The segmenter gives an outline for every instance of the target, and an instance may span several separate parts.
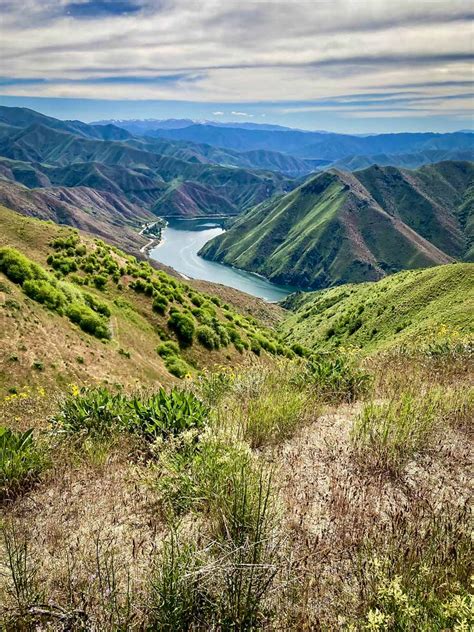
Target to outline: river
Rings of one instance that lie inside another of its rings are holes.
[[[197,218],[195,219],[168,219],[168,224],[162,233],[163,241],[149,252],[150,257],[173,268],[187,277],[205,280],[226,285],[272,302],[281,300],[295,289],[274,284],[257,275],[231,267],[203,259],[196,254],[204,244],[214,237],[224,232],[222,225],[223,221],[215,218]]]

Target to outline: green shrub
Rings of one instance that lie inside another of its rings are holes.
[[[178,311],[174,311],[171,315],[168,321],[168,325],[171,330],[174,331],[177,336],[179,341],[184,345],[191,345],[193,341],[195,329],[194,320]]]
[[[12,497],[22,489],[36,481],[46,465],[46,457],[44,452],[38,445],[33,436],[33,429],[25,432],[16,432],[8,428],[0,426],[0,502]]]
[[[76,261],[71,257],[65,257],[59,254],[54,254],[47,257],[47,263],[55,270],[60,272],[64,275],[77,271],[78,267]]]
[[[167,341],[159,344],[157,348],[157,352],[161,357],[165,358],[171,356],[175,356],[179,355],[180,351],[179,346],[175,342],[171,341]]]
[[[38,278],[37,269],[36,267],[35,269],[29,259],[13,248],[7,247],[2,247],[0,250],[0,271],[4,273],[12,282],[22,285],[28,279]]]
[[[302,345],[298,343],[295,343],[291,345],[291,350],[297,355],[301,357],[304,357],[308,355],[308,350]]]
[[[165,365],[167,369],[170,373],[176,377],[180,378],[184,378],[189,372],[189,368],[186,362],[181,358],[174,356],[168,356],[165,360]]]
[[[107,278],[105,275],[101,274],[97,274],[93,276],[93,282],[96,288],[100,289],[104,288],[107,282]]]
[[[154,311],[162,315],[164,315],[169,302],[167,298],[162,294],[156,294],[154,299],[153,302],[152,307]]]
[[[77,303],[72,303],[67,306],[66,313],[70,320],[77,325],[84,331],[100,339],[110,339],[111,335],[106,321],[102,317],[95,313],[92,309],[85,305]]]
[[[65,302],[65,297],[63,293],[55,287],[49,282],[50,281],[34,279],[27,279],[23,284],[23,290],[29,297],[36,301],[45,305],[50,309],[56,311],[60,311]]]
[[[195,306],[199,308],[203,303],[204,302],[202,298],[198,295],[197,294],[193,294],[191,297],[191,301]]]
[[[208,349],[212,350],[220,348],[220,338],[216,333],[210,326],[206,325],[202,325],[197,328],[196,334],[197,338],[202,345]]]
[[[258,356],[260,356],[261,350],[260,344],[259,343],[256,339],[252,338],[250,341],[250,348],[253,353]]]
[[[83,296],[86,304],[94,311],[106,317],[110,317],[111,313],[109,307],[104,303],[103,303],[93,296],[87,293],[84,293]]]
[[[326,401],[340,402],[344,401],[351,402],[364,395],[369,391],[372,381],[371,376],[363,370],[356,367],[352,362],[342,355],[322,354],[311,357],[308,363],[308,381],[312,383],[317,394]]]

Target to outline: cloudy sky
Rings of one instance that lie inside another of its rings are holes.
[[[61,118],[153,118],[183,117],[275,123],[311,129],[327,129],[357,133],[408,130],[453,130],[473,127],[473,100],[474,4],[469,0],[156,0],[0,0],[0,104],[24,105]]]

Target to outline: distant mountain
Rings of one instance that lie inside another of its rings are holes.
[[[442,149],[422,151],[412,153],[390,154],[361,155],[349,156],[331,163],[330,164],[331,168],[342,169],[352,171],[363,169],[376,164],[380,166],[393,166],[414,169],[423,165],[446,161],[474,161],[474,147],[470,149],[450,149],[446,150]]]
[[[350,282],[374,280],[399,270],[436,265],[458,259],[471,260],[474,235],[474,164],[469,162],[444,162],[411,171],[389,167],[374,166],[352,174],[334,170],[314,176],[289,194],[262,203],[239,217],[228,231],[207,243],[200,252],[203,257],[262,274],[275,282],[317,289]]]
[[[179,129],[159,130],[150,131],[149,135],[174,140],[184,140],[242,152],[258,150],[276,151],[292,155],[299,158],[335,161],[349,156],[360,155],[414,153],[420,151],[460,149],[474,150],[474,135],[457,132],[447,134],[419,133],[382,134],[367,136],[355,136],[323,132],[314,132],[295,130],[272,130],[217,127],[209,124],[195,124]]]
[[[175,119],[116,119],[102,120],[91,123],[93,125],[115,125],[120,127],[134,135],[146,135],[150,132],[160,129],[182,129],[196,124],[200,124],[218,127],[227,127],[245,129],[284,131],[291,131],[293,128],[272,124],[234,121],[232,122],[225,122],[210,120],[206,120],[202,121],[189,119]]]
[[[290,190],[293,186],[291,180],[281,172],[286,169],[293,176],[305,175],[312,171],[313,165],[302,160],[277,154],[241,155],[207,146],[149,138],[138,138],[113,125],[89,125],[75,121],[60,121],[26,109],[2,107],[0,111],[0,171],[2,177],[32,188],[58,186],[76,187],[83,186],[106,192],[159,214],[184,215],[202,214],[204,200],[209,199],[209,214],[235,214],[275,194]],[[186,196],[177,196],[177,190],[186,191]],[[192,193],[198,197],[192,200]],[[189,203],[183,205],[183,198]],[[169,195],[164,195],[169,187]]]

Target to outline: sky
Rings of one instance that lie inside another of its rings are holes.
[[[469,0],[156,0],[0,0],[0,105],[29,107],[58,118],[84,120],[142,118],[187,118],[277,124],[306,129],[322,129],[350,133],[414,131],[452,131],[474,127],[474,91],[474,4]]]

